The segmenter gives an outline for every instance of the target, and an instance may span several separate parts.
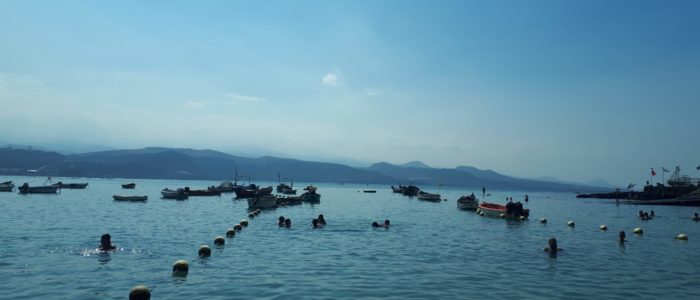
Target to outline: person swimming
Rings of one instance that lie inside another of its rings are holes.
[[[390,222],[388,219],[384,221],[384,227],[386,228],[390,227]]]
[[[319,215],[317,219],[319,225],[324,226],[326,225],[326,222],[324,217],[323,214],[319,214]]]
[[[543,249],[544,252],[548,252],[551,254],[555,254],[563,249],[559,248],[558,249],[557,240],[553,237],[548,240],[548,244],[549,246]]]
[[[640,210],[638,214],[638,217],[643,220],[644,218],[644,212]]]
[[[698,213],[694,213],[694,217],[692,219],[695,221],[700,221],[700,215],[699,217]]]
[[[285,225],[285,220],[284,216],[280,216],[278,219],[278,226],[280,227],[284,227]]]
[[[651,209],[650,215],[652,218],[655,217],[655,212],[652,210]]]
[[[645,212],[644,215],[644,220],[649,220],[653,219],[649,216],[649,213]]]
[[[291,227],[291,219],[288,218],[284,220],[284,227],[289,228]]]
[[[318,219],[313,219],[312,222],[313,228],[319,228],[320,226],[319,227],[319,223]]]
[[[376,221],[372,223],[371,226],[374,227],[381,227]]]
[[[99,248],[102,251],[111,251],[116,250],[117,247],[116,246],[111,244],[111,236],[108,234],[103,234],[101,237],[101,244]]]
[[[621,244],[625,242],[626,234],[622,229],[619,233],[619,241]]]

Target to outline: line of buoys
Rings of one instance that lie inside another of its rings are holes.
[[[251,213],[248,214],[248,217],[251,219],[255,218],[256,215],[255,214],[251,212]]]
[[[225,244],[225,238],[222,236],[216,236],[214,240],[214,244],[218,246],[221,246]]]
[[[547,219],[545,218],[541,218],[540,221],[540,223],[545,224],[547,223]]]
[[[686,234],[682,233],[678,234],[676,237],[676,239],[681,240],[688,240],[688,238]]]
[[[567,226],[571,227],[575,227],[575,222],[572,220],[571,220],[567,222]]]
[[[209,246],[205,245],[201,245],[198,251],[198,255],[201,257],[209,257],[211,254],[211,249]]]
[[[226,232],[226,237],[229,238],[233,238],[235,235],[235,230],[233,228],[229,228]]]
[[[189,269],[189,265],[187,261],[185,260],[178,260],[173,264],[172,271],[172,275],[178,277],[186,277],[188,273]]]
[[[640,235],[643,234],[643,230],[640,228],[634,228],[633,233],[636,234]]]
[[[129,294],[129,300],[150,300],[150,295],[151,297],[150,291],[146,286],[142,285],[138,285],[133,288],[132,289]]]
[[[605,231],[607,230],[607,226],[605,225],[600,225],[600,230]]]
[[[237,225],[234,225],[233,229],[236,231],[240,231],[239,232],[242,230],[242,226],[239,224],[235,224]]]
[[[245,220],[241,220],[240,222],[240,226],[241,224],[243,227],[247,227],[248,225],[248,221],[244,219]]]

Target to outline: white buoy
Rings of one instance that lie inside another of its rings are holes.
[[[177,260],[173,265],[172,270],[172,274],[173,276],[182,277],[186,277],[188,273],[189,267],[189,263],[185,260]]]
[[[226,231],[226,237],[231,238],[233,238],[235,235],[235,230],[232,228],[231,228]]]
[[[607,226],[605,225],[600,225],[600,230],[604,230],[603,231],[607,230]]]
[[[211,248],[206,245],[201,245],[198,251],[198,255],[201,257],[209,257],[211,254]]]
[[[218,246],[221,246],[225,244],[225,238],[222,236],[216,236],[214,240],[214,244]]]
[[[132,300],[150,300],[150,291],[146,286],[142,285],[138,285],[131,290],[129,294],[129,299]]]
[[[540,223],[545,224],[547,223],[547,219],[545,218],[541,218],[540,221]]]
[[[635,228],[633,231],[634,234],[643,234],[643,230],[640,228]]]
[[[500,214],[499,216],[500,218],[504,218],[507,216],[504,214]]]
[[[682,233],[680,233],[676,238],[676,239],[681,240],[688,240],[688,238],[686,234]]]
[[[236,231],[240,231],[242,230],[242,226],[239,224],[235,224],[237,225],[234,225],[233,229]]]
[[[575,227],[575,222],[572,220],[567,222],[567,226],[571,227]]]
[[[479,213],[480,216],[484,216],[484,212],[482,211],[480,212]]]
[[[245,220],[241,220],[240,222],[240,226],[241,224],[243,227],[247,227],[248,225],[248,221],[244,219]]]

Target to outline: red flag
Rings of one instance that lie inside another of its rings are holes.
[[[652,168],[651,169],[651,175],[654,176],[656,175],[656,171]]]

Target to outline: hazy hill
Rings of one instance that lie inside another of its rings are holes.
[[[28,170],[47,170],[34,174],[60,176],[124,178],[231,180],[237,172],[240,180],[265,181],[276,181],[279,173],[285,181],[292,180],[299,182],[333,182],[391,184],[440,185],[473,188],[533,190],[554,191],[580,191],[601,190],[579,185],[514,178],[489,170],[483,170],[467,166],[462,166],[452,169],[430,167],[420,162],[411,162],[400,166],[387,163],[376,163],[367,168],[355,168],[340,164],[317,162],[267,156],[256,158],[237,156],[211,150],[198,150],[179,148],[150,147],[141,149],[113,150],[79,154],[65,155],[55,152],[24,149],[0,148],[0,173],[22,175],[26,175]]]

